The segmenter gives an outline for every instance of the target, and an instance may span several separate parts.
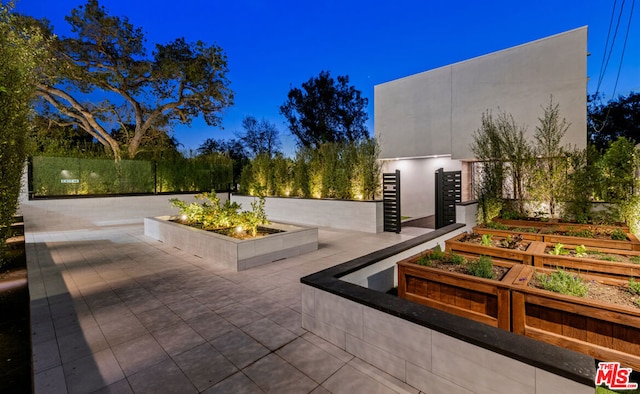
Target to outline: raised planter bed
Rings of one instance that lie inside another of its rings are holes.
[[[562,267],[560,268],[616,279],[627,280],[631,277],[640,277],[640,260],[636,263],[632,262],[631,258],[640,259],[640,254],[640,252],[609,249],[598,249],[604,256],[618,259],[620,261],[614,261],[598,259],[595,254],[591,253],[581,257],[575,256],[575,246],[562,246],[570,253],[567,255],[554,255],[547,253],[555,246],[550,243],[546,243],[546,250],[542,253],[533,255],[533,264],[535,267],[550,268]]]
[[[512,285],[512,328],[513,332],[590,355],[603,361],[616,361],[640,371],[640,309],[571,296],[535,288],[527,285],[534,275],[534,267],[524,267],[519,277]],[[598,278],[584,275],[584,280],[598,280]],[[536,272],[549,272],[549,270],[536,268]],[[623,285],[624,281],[618,281],[618,285]]]
[[[235,271],[239,271],[286,258],[308,253],[318,249],[318,235],[317,228],[304,227],[278,223],[273,223],[265,227],[282,231],[277,233],[252,239],[240,240],[211,232],[172,222],[169,216],[144,218],[145,235],[200,257],[212,264]]]
[[[564,229],[568,228],[583,229],[588,229],[598,226],[596,227],[613,230],[617,228],[629,233],[629,227],[623,224],[617,225],[605,225],[585,224],[570,222],[562,222],[555,219],[544,221],[533,219],[528,220],[520,219],[504,219],[497,217],[492,219],[493,222],[500,223],[508,226],[517,227],[539,227],[537,228],[554,227]]]
[[[543,241],[543,235],[539,233],[540,228],[519,226],[511,226],[507,229],[494,229],[480,225],[473,227],[473,232],[480,234],[491,234],[495,236],[502,237],[513,236],[517,235],[521,236],[524,240],[537,241]],[[524,231],[525,228],[530,229],[534,229],[534,231]]]
[[[485,246],[473,243],[460,241],[468,234],[463,233],[445,241],[446,249],[448,251],[462,254],[466,256],[476,256],[485,255],[493,258],[531,265],[533,264],[533,254],[537,253],[540,254],[544,249],[545,245],[541,242],[524,240],[523,242],[527,245],[524,251],[492,246]],[[499,236],[494,239],[501,239]]]
[[[628,240],[620,240],[606,239],[582,237],[552,234],[544,234],[543,241],[549,243],[557,243],[577,245],[582,245],[590,247],[611,249],[628,250],[640,251],[640,241],[632,233],[626,233]]]
[[[505,267],[509,269],[505,275],[499,280],[484,279],[470,275],[420,265],[416,263],[425,253],[421,253],[398,262],[398,296],[411,301],[506,330],[510,330],[510,293],[509,286],[518,276],[523,266],[512,262],[500,261],[493,260],[494,265]]]

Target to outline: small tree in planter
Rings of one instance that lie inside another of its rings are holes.
[[[556,217],[559,202],[567,200],[565,195],[567,179],[568,162],[565,148],[560,143],[570,125],[564,118],[560,118],[559,104],[553,102],[551,97],[549,104],[543,108],[544,114],[542,118],[538,118],[540,123],[536,128],[534,138],[536,142],[535,153],[539,158],[536,163],[536,169],[534,175],[532,187],[530,191],[534,199],[546,203],[550,217]]]

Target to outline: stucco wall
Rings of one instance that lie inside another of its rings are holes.
[[[547,105],[551,96],[560,104],[561,115],[571,124],[563,142],[580,148],[586,146],[586,88],[587,26],[483,56],[375,86],[374,91],[374,111],[375,133],[381,143],[381,155],[383,159],[449,154],[456,160],[473,158],[469,148],[474,131],[480,127],[482,113],[491,110],[495,113],[498,109],[513,115],[517,123],[528,126],[528,137],[532,136],[543,112],[541,107]]]

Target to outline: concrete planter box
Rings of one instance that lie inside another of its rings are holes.
[[[277,223],[273,223],[266,227],[285,231],[250,240],[241,240],[198,229],[169,221],[170,216],[157,217],[144,219],[144,227],[145,235],[200,257],[214,265],[236,271],[240,271],[286,258],[307,253],[318,249],[318,235],[317,228],[310,228]]]
[[[268,218],[273,221],[291,223],[298,223],[303,225],[318,226],[375,233],[383,232],[383,201],[360,201],[325,199],[315,199],[272,197],[265,197],[265,210]],[[240,203],[245,210],[256,198],[251,196],[232,195],[231,201]]]

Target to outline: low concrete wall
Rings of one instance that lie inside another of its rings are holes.
[[[476,224],[477,206],[477,202],[471,201],[456,205],[456,217],[460,227],[445,234],[437,237],[434,237],[425,242],[402,251],[397,254],[381,260],[341,277],[341,280],[377,291],[386,292],[397,286],[398,282],[396,262],[400,260],[414,255],[438,245],[444,250],[445,246],[445,240],[466,231],[471,231]]]
[[[387,248],[302,278],[302,326],[306,329],[402,381],[424,392],[433,393],[527,393],[534,394],[550,392],[584,394],[594,392],[595,362],[592,357],[440,311],[387,294],[392,283],[397,283],[395,262],[429,248],[475,225],[476,203],[466,203],[457,206],[457,220],[469,222],[453,224]]]
[[[265,203],[265,210],[269,220],[280,222],[295,223],[310,226],[319,226],[375,233],[383,232],[383,201],[361,201],[291,198],[267,197]],[[256,197],[237,195],[232,195],[231,200],[242,204],[243,209],[250,209],[250,205]]]
[[[47,217],[47,229],[56,229],[56,223],[60,223],[61,227],[68,229],[83,229],[95,226],[104,226],[128,224],[142,224],[145,217],[151,217],[178,214],[178,209],[169,204],[169,200],[174,197],[187,202],[196,201],[192,194],[179,194],[175,195],[124,196],[92,198],[85,197],[54,199],[22,200],[20,206],[29,206],[29,209],[24,211],[26,216],[29,216],[30,228],[32,232],[38,231],[38,218]],[[228,198],[228,193],[221,193],[217,195],[224,203]]]
[[[284,224],[273,223],[266,227],[285,231],[253,239],[241,240],[194,228],[169,221],[169,216],[144,218],[144,231],[145,235],[197,256],[214,265],[235,271],[240,271],[275,261],[315,251],[318,247],[318,233],[317,228],[302,227]]]

